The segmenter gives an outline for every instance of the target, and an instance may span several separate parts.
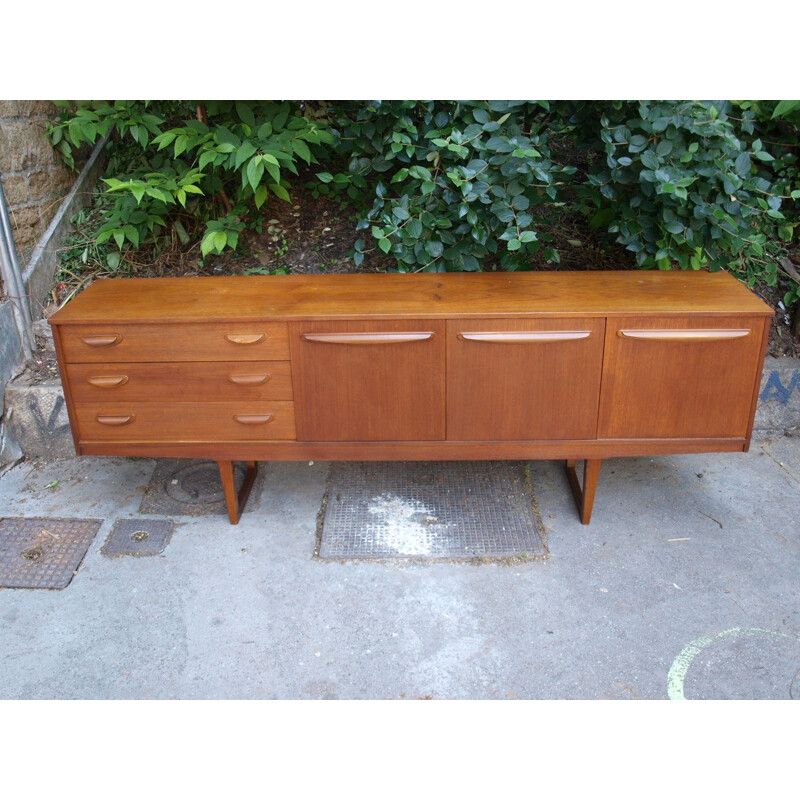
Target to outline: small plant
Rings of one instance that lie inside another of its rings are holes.
[[[243,101],[165,102],[117,101],[84,104],[77,108],[64,107],[60,121],[48,127],[48,137],[67,163],[74,166],[74,152],[84,144],[93,144],[107,132],[114,132],[114,148],[104,182],[115,203],[104,212],[104,222],[97,234],[98,245],[111,239],[120,251],[155,241],[162,233],[174,231],[189,244],[190,236],[179,218],[185,214],[207,225],[200,244],[203,257],[237,247],[247,216],[262,208],[271,195],[289,202],[287,174],[298,174],[297,161],[316,163],[316,153],[334,140],[324,124],[304,115],[298,103],[263,101]]]

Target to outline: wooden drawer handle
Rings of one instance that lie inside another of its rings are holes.
[[[236,421],[242,424],[249,425],[261,425],[270,422],[273,418],[272,414],[257,415],[247,414],[237,414],[232,418]]]
[[[94,335],[82,337],[82,340],[86,345],[94,347],[102,347],[111,346],[120,343],[124,337],[119,334],[109,334],[107,335]]]
[[[228,381],[234,384],[244,386],[255,386],[264,384],[271,378],[271,374],[263,374],[259,375],[228,375]]]
[[[121,386],[128,382],[128,375],[122,375],[120,376],[91,376],[86,379],[88,383],[94,386],[102,388],[111,388]]]
[[[557,342],[584,339],[591,337],[591,331],[505,331],[501,332],[466,332],[458,334],[458,338],[467,341],[513,344]]]
[[[135,420],[135,414],[121,415],[106,415],[98,414],[96,418],[98,423],[111,426],[121,426],[129,424]]]
[[[388,344],[428,340],[434,336],[433,332],[367,332],[363,333],[333,333],[329,334],[323,333],[316,334],[308,333],[301,335],[304,340],[311,342],[338,344]]]
[[[727,340],[745,337],[752,332],[748,329],[685,329],[683,330],[619,330],[617,336],[624,338],[652,341],[671,342],[703,342]]]
[[[236,344],[249,345],[259,343],[265,340],[267,334],[263,332],[262,333],[250,334],[229,334],[225,335],[225,339],[230,342]]]

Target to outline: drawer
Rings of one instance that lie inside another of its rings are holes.
[[[287,325],[283,323],[246,323],[136,324],[110,324],[60,326],[59,332],[62,349],[66,363],[210,361],[244,361],[289,360]]]
[[[112,441],[127,442],[153,441],[166,442],[262,441],[275,440],[290,440],[295,438],[294,406],[290,401],[254,402],[173,403],[132,402],[128,403],[76,403],[75,408],[80,440],[90,442]]]
[[[598,431],[598,438],[654,438],[743,437],[747,435],[762,350],[763,318],[683,316],[655,318],[612,318],[608,319]]]
[[[105,402],[214,401],[292,400],[292,388],[290,362],[286,361],[185,362],[70,364],[67,369],[73,401],[80,403]]]

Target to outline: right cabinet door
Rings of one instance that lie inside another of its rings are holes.
[[[747,436],[757,374],[762,350],[763,320],[759,318],[687,317],[658,318],[608,318],[598,432],[598,438],[737,438]]]
[[[447,331],[447,438],[452,441],[489,441],[594,439],[596,434],[605,320],[601,318],[554,319],[485,319],[449,321]]]

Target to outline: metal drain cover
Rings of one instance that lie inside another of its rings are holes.
[[[174,526],[172,520],[158,519],[125,519],[116,521],[113,528],[101,550],[102,554],[109,557],[126,556],[154,556],[163,552],[171,537]]]
[[[183,459],[169,459],[158,461],[139,509],[141,514],[198,516],[227,513],[218,466],[215,461],[191,461]],[[258,506],[263,485],[263,470],[260,470],[247,502],[247,509],[252,510]],[[241,485],[246,471],[244,464],[237,463],[233,468],[237,487]]]
[[[62,589],[68,586],[104,520],[89,519],[46,518],[0,518],[0,588]]]
[[[342,462],[330,464],[319,548],[320,558],[457,558],[529,556],[542,558],[546,553],[531,488],[523,462]]]

